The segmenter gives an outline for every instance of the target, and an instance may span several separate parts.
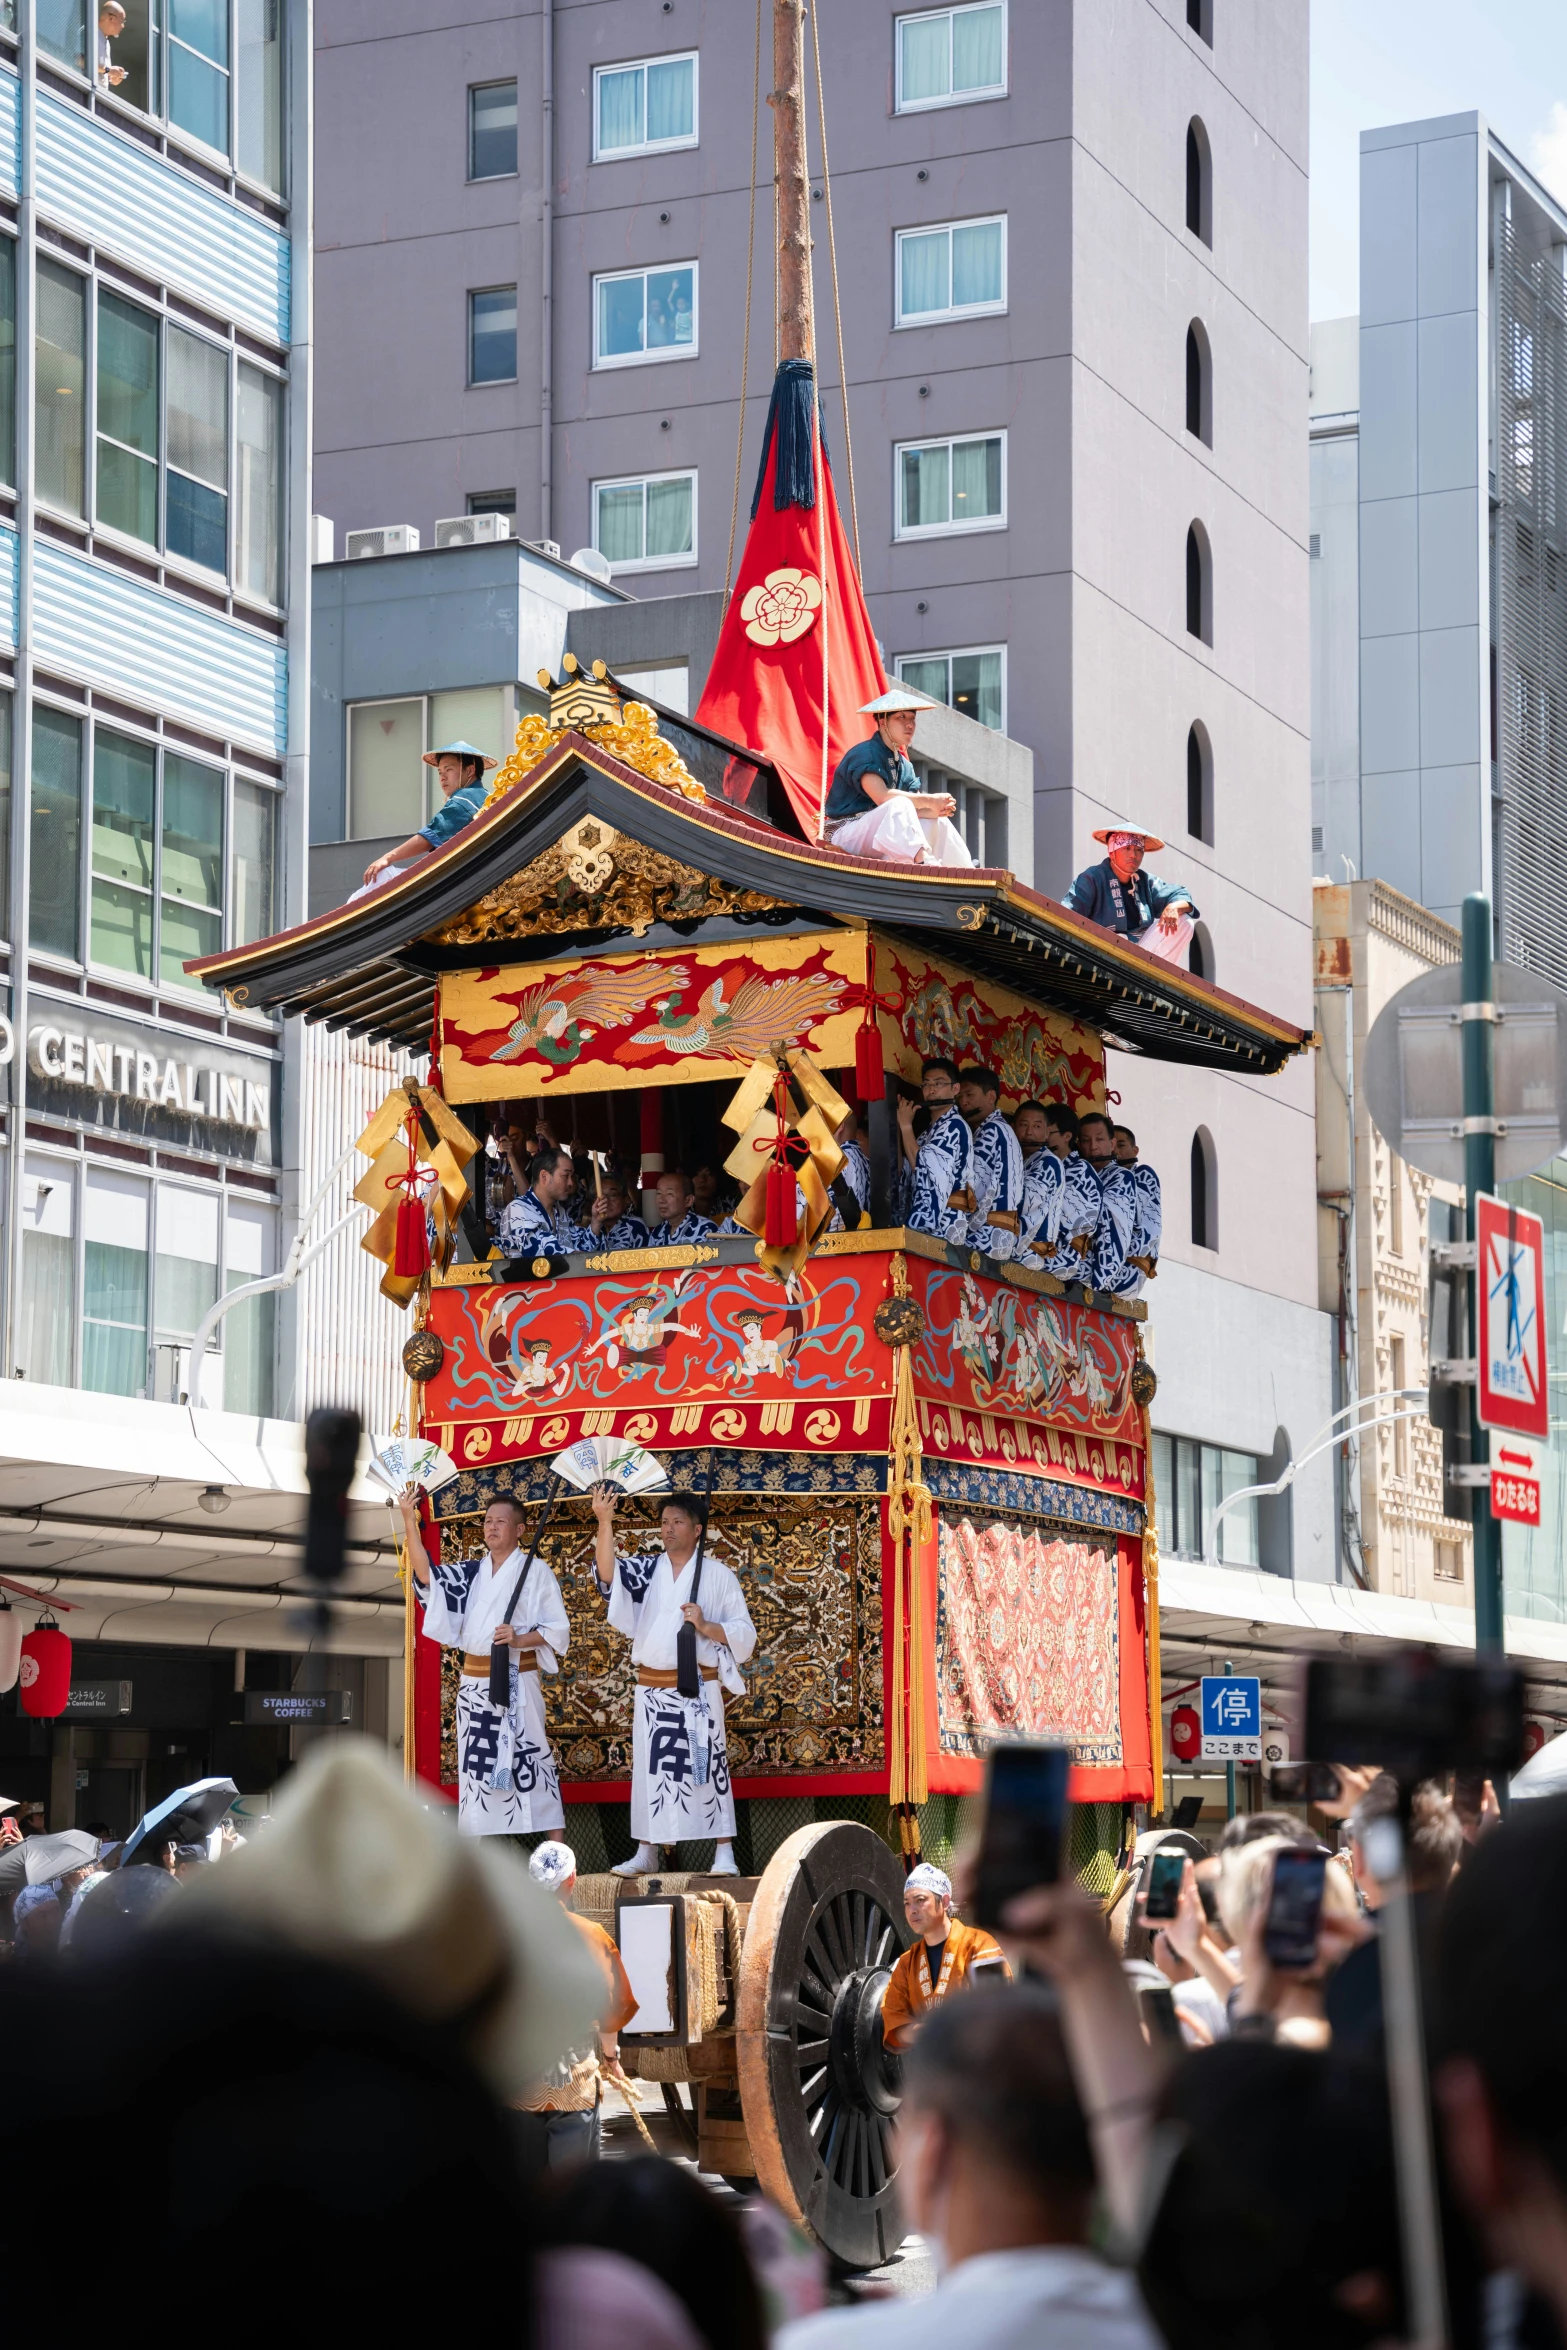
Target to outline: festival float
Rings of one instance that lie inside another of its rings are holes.
[[[879,2262],[900,2238],[889,2131],[899,2092],[877,2013],[888,1969],[907,1939],[900,1889],[934,1799],[974,1793],[993,1738],[1064,1734],[1074,1745],[1080,1864],[1116,1853],[1126,1808],[1160,1799],[1156,1568],[1142,1302],[1097,1295],[899,1225],[895,1096],[936,1053],[996,1070],[1006,1110],[1029,1098],[1105,1106],[1105,1045],[1192,1067],[1268,1077],[1307,1041],[1300,1031],[1080,919],[1007,873],[848,858],[821,841],[826,783],[885,681],[817,422],[812,366],[798,0],[776,0],[780,351],[750,527],[705,696],[692,720],[623,693],[601,662],[545,680],[549,709],[526,717],[480,815],[445,846],[358,902],[189,968],[232,1001],[385,1040],[428,1062],[361,1137],[369,1246],[416,1324],[404,1349],[416,1428],[456,1466],[427,1502],[429,1543],[471,1557],[490,1497],[523,1499],[534,1530],[559,1488],[550,1462],[581,1438],[617,1437],[656,1453],[672,1485],[710,1494],[708,1548],[739,1576],[760,1637],[726,1733],[741,1818],[793,1832],[739,1837],[743,1877],[583,1878],[582,1897],[613,1910],[644,2006],[622,2046],[693,2130],[703,2168],[756,2179],[845,2262]],[[482,1215],[486,1133],[544,1114],[554,1135],[623,1165],[729,1165],[756,1229],[679,1246],[502,1259]],[[557,1499],[542,1544],[572,1616],[572,1644],[546,1699],[568,1810],[626,1802],[633,1688],[627,1643],[606,1634],[586,1502]],[[414,1635],[410,1596],[408,1767],[449,1790],[455,1658]],[[870,1210],[832,1220],[846,1111],[861,1113],[871,1169]],[[614,1860],[610,1808],[577,1840]],[[655,1528],[656,1492],[621,1513]]]

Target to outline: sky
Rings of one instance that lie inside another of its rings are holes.
[[[1479,109],[1501,141],[1567,203],[1567,9],[1560,0],[1311,0],[1310,316],[1317,321],[1358,311],[1358,220],[1359,134],[1364,128]],[[1296,0],[1264,0],[1267,5],[1294,5]]]

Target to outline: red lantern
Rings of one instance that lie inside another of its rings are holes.
[[[1197,1759],[1201,1742],[1201,1725],[1197,1710],[1183,1703],[1175,1708],[1170,1718],[1169,1733],[1170,1748],[1175,1759],[1184,1763]]]
[[[35,1718],[54,1718],[65,1710],[69,1694],[72,1652],[72,1642],[47,1613],[21,1643],[19,1679],[20,1706],[23,1714]]]
[[[1541,1750],[1547,1739],[1546,1724],[1535,1718],[1527,1719],[1524,1725],[1524,1761],[1530,1760]]]

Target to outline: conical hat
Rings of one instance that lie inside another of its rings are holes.
[[[1129,821],[1122,821],[1094,831],[1091,836],[1095,841],[1107,844],[1113,834],[1126,834],[1135,835],[1141,839],[1145,851],[1156,851],[1167,845],[1164,839],[1140,824]]]

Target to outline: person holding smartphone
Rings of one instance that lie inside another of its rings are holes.
[[[921,1862],[909,1873],[904,1890],[905,1916],[916,1938],[895,1964],[882,2006],[884,2045],[897,2051],[908,2047],[928,2014],[944,1999],[975,1980],[1010,1981],[1011,1973],[998,1942],[985,1930],[965,1924],[954,1916],[951,1878],[934,1865]]]

